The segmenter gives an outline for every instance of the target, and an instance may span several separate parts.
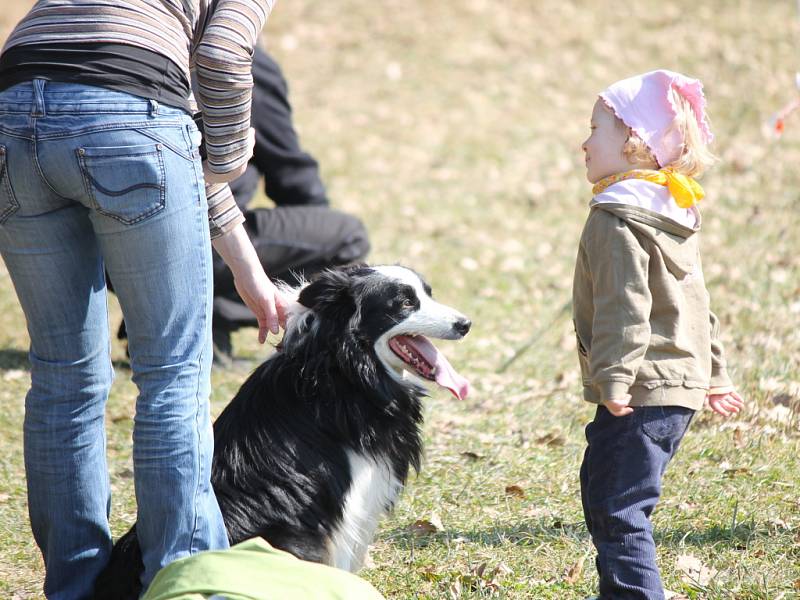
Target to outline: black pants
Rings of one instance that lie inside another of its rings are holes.
[[[363,260],[369,249],[368,235],[361,221],[355,217],[329,208],[325,187],[321,180],[317,161],[302,149],[293,125],[291,107],[288,100],[288,87],[279,66],[265,51],[256,48],[252,70],[254,82],[251,124],[256,131],[256,142],[253,156],[246,172],[230,185],[234,196],[245,216],[245,227],[266,272],[272,279],[294,284],[302,277],[308,278],[322,269]],[[240,300],[234,288],[232,274],[219,256],[214,256],[214,327],[232,328],[256,324],[254,316]],[[263,174],[266,195],[276,203],[276,208],[247,209]]]
[[[303,277],[307,278],[327,267],[342,265],[362,260],[370,248],[365,228],[358,219],[350,215],[323,206],[293,206],[245,211],[245,227],[267,274],[274,280],[281,280],[294,285]],[[220,257],[214,256],[214,326],[234,329],[240,326],[256,324],[254,315],[241,301],[234,287],[232,274]]]
[[[240,209],[244,209],[252,199],[257,187],[260,175],[264,176],[266,195],[278,206],[320,204],[328,204],[326,189],[320,178],[318,163],[312,156],[302,150],[297,134],[293,126],[292,112],[288,97],[288,86],[278,64],[263,50],[257,47],[255,51],[252,68],[253,82],[251,125],[256,132],[254,152],[247,171],[243,176],[230,185]]]

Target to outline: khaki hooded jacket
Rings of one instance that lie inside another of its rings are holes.
[[[704,283],[698,242],[700,222],[692,229],[645,208],[619,203],[601,203],[592,206],[581,236],[573,283],[573,312],[585,400],[596,403],[631,394],[631,406],[682,406],[696,410],[700,409],[710,388],[723,388],[731,385],[719,337],[719,321],[709,308],[709,296]]]

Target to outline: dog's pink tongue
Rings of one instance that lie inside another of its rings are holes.
[[[443,355],[439,352],[438,358],[435,364],[436,369],[435,374],[435,381],[440,385],[448,389],[460,400],[465,399],[469,393],[470,385],[467,379],[460,375],[451,365]]]
[[[461,400],[467,397],[470,387],[468,380],[458,373],[452,366],[444,355],[426,338],[422,336],[406,337],[408,343],[414,347],[425,359],[429,363],[434,366],[434,380],[441,386],[446,388],[452,392],[455,397]]]

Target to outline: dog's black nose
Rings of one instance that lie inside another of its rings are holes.
[[[471,320],[464,318],[460,319],[454,323],[453,328],[460,336],[465,336],[469,331],[471,327]]]

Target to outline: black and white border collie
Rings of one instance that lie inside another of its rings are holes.
[[[469,385],[427,338],[455,340],[466,335],[472,324],[463,314],[432,299],[430,286],[415,272],[400,266],[356,267],[323,272],[315,281],[293,291],[296,298],[289,311],[285,334],[276,352],[253,372],[214,424],[215,445],[212,481],[232,545],[257,535],[300,558],[354,571],[360,569],[381,517],[392,508],[412,468],[420,469],[422,446],[420,427],[423,419],[421,399],[426,395],[425,383],[434,382],[450,390],[458,399],[467,396]],[[116,600],[139,597],[142,563],[134,527],[116,543],[109,565],[96,582],[95,598]]]

